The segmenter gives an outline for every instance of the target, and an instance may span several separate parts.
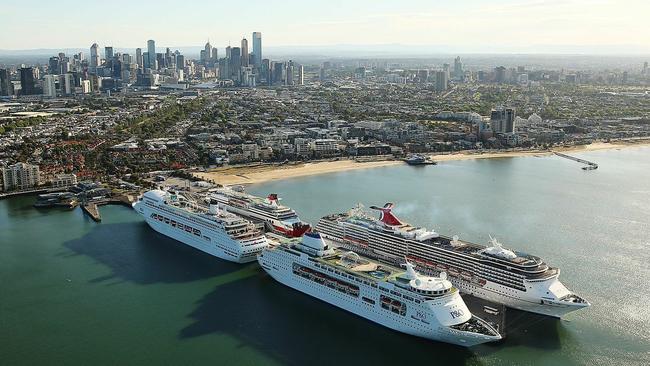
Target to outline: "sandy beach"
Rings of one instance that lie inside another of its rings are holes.
[[[255,184],[277,180],[352,170],[401,165],[406,163],[399,160],[393,160],[362,162],[346,159],[341,160],[307,163],[300,163],[280,165],[262,164],[216,168],[207,172],[199,172],[193,173],[196,177],[223,185],[240,185]],[[459,152],[451,154],[430,154],[431,159],[437,162],[476,159],[535,156],[543,156],[553,154],[549,151],[528,150],[522,151],[488,152],[484,153],[472,152]],[[650,140],[634,142],[618,142],[610,143],[598,142],[586,145],[564,148],[554,148],[554,151],[563,152],[575,152],[650,146]]]

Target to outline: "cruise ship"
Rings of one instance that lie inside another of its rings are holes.
[[[371,216],[360,205],[345,213],[328,215],[320,219],[315,229],[326,238],[332,240],[338,245],[368,255],[398,264],[405,256],[417,266],[423,273],[430,274],[446,271],[451,282],[463,292],[490,301],[503,304],[509,307],[559,318],[570,312],[590,306],[587,301],[570,291],[559,281],[560,269],[549,266],[539,257],[505,248],[492,237],[488,247],[460,240],[457,236],[451,237],[442,236],[434,231],[415,227],[403,222],[392,213],[393,204],[389,203],[382,207],[370,207],[379,211],[379,219]]]
[[[256,257],[268,244],[266,237],[250,222],[232,213],[220,211],[216,205],[203,206],[179,194],[160,190],[147,191],[132,207],[139,213],[143,215],[148,225],[158,232],[216,257],[238,263],[253,262]]]
[[[281,235],[291,237],[300,237],[311,228],[310,224],[301,221],[295,211],[288,207],[284,206],[279,203],[280,199],[276,194],[270,194],[265,199],[226,187],[212,190],[206,199],[213,203],[217,203],[223,209],[237,214],[254,221],[263,221],[269,230]]]
[[[287,286],[394,330],[416,336],[467,347],[502,339],[498,331],[488,323],[472,314],[456,289],[442,272],[439,277],[429,277],[417,273],[412,264],[407,262],[405,271],[389,265],[380,264],[351,251],[329,247],[318,232],[305,233],[302,239],[290,239],[276,246],[272,245],[259,254],[258,261],[263,269],[274,279]]]

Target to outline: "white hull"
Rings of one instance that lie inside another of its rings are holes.
[[[508,307],[520,310],[539,314],[559,318],[571,312],[588,306],[589,305],[556,300],[546,300],[542,303],[542,297],[534,298],[525,292],[520,291],[488,281],[483,287],[457,278],[450,277],[449,280],[462,292],[496,303],[502,304]]]
[[[424,303],[419,306],[410,303],[406,315],[396,314],[381,308],[378,289],[359,283],[360,292],[358,297],[344,293],[294,274],[292,268],[294,262],[313,269],[313,264],[303,256],[299,258],[289,255],[280,255],[271,251],[265,251],[258,257],[261,267],[275,280],[287,286],[335,306],[397,331],[415,336],[437,341],[468,347],[488,342],[499,340],[501,337],[488,336],[474,333],[462,332],[445,326],[439,323]],[[362,300],[362,296],[376,300],[374,305]],[[423,316],[427,321],[420,320]]]
[[[264,249],[267,245],[266,240],[250,240],[249,243],[244,243],[234,240],[223,231],[209,229],[203,228],[199,237],[193,233],[171,226],[167,223],[151,218],[151,213],[170,215],[169,213],[156,210],[145,205],[136,203],[133,206],[136,211],[143,215],[148,225],[157,232],[211,255],[222,259],[238,263],[246,263],[256,260],[256,255]],[[185,225],[196,225],[196,223],[189,222],[180,215],[172,217],[177,223]]]

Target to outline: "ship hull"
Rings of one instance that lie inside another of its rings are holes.
[[[373,304],[363,301],[362,297],[378,299],[378,295],[377,290],[367,286],[360,285],[360,294],[356,297],[343,293],[295,274],[292,266],[296,263],[302,266],[311,266],[310,262],[305,259],[286,258],[270,251],[265,251],[257,257],[261,267],[275,280],[284,285],[371,321],[399,332],[436,341],[467,347],[498,340],[502,337],[487,336],[476,334],[466,334],[437,323],[434,319],[429,318],[430,322],[425,322],[413,316],[410,312],[418,311],[422,313],[428,311],[424,305],[421,309],[410,309],[406,316],[395,314],[382,309],[378,300]]]

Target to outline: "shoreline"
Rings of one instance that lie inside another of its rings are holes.
[[[258,184],[272,181],[345,171],[402,165],[406,163],[400,160],[390,160],[363,162],[359,162],[349,159],[344,160],[312,162],[282,165],[263,164],[217,168],[207,172],[197,172],[191,173],[196,177],[226,186]],[[528,150],[478,153],[468,151],[445,154],[425,154],[437,162],[479,159],[507,158],[533,156],[547,156],[553,154],[553,151],[564,152],[582,152],[617,149],[635,147],[650,147],[650,138],[636,142],[620,141],[610,143],[598,142],[587,145],[557,148],[552,150]]]

